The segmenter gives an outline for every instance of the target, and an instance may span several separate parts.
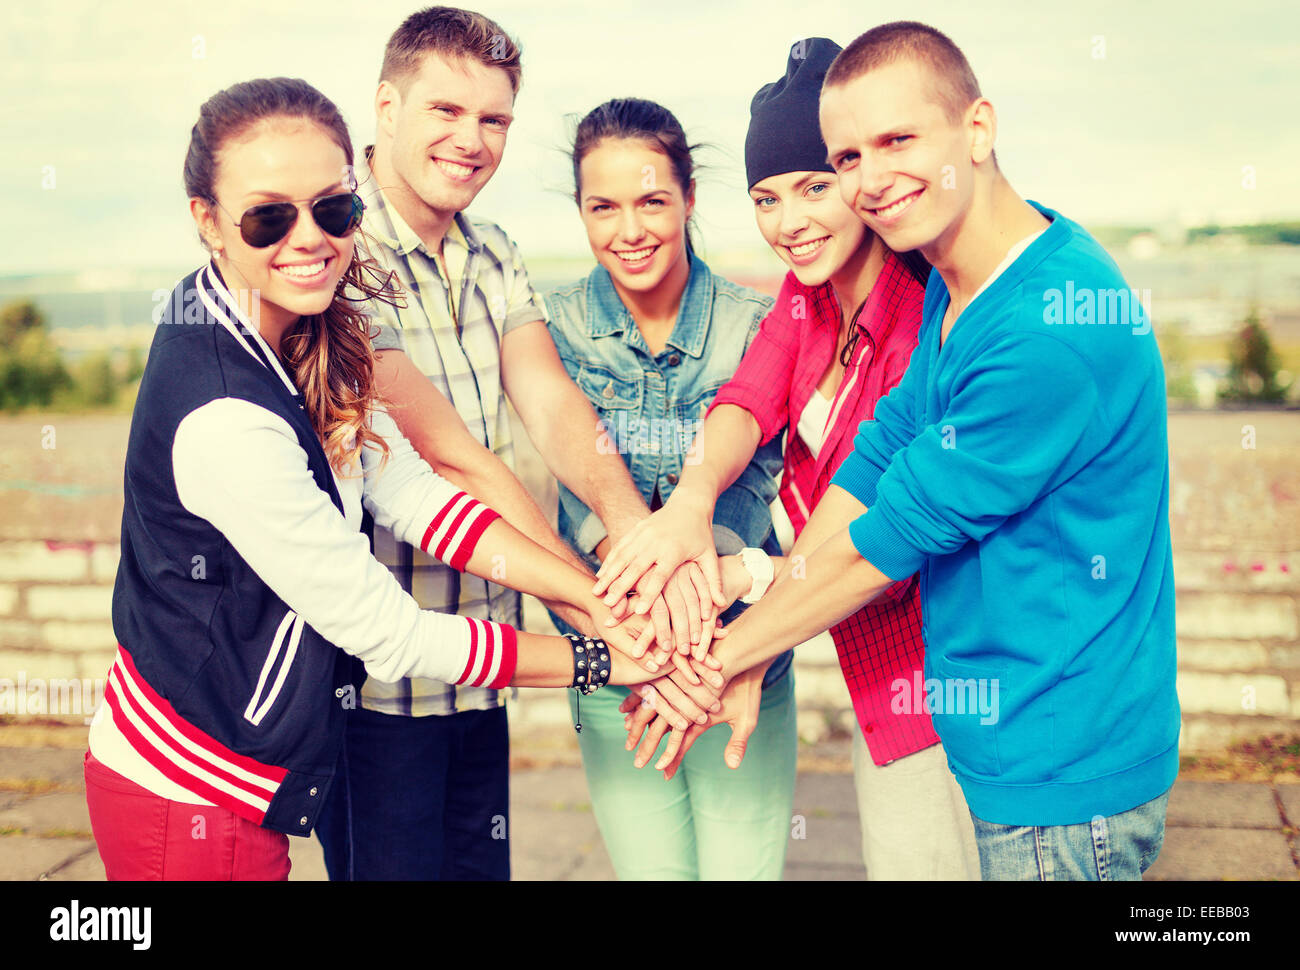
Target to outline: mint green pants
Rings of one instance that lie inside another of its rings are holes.
[[[695,741],[671,782],[652,768],[668,740],[642,770],[633,766],[634,752],[625,750],[626,734],[618,707],[629,689],[610,686],[580,700],[582,730],[579,739],[594,814],[619,880],[780,880],[791,830],[797,747],[793,670],[763,692],[759,719],[740,769],[727,768],[722,755],[731,733],[726,725],[715,726]],[[576,710],[577,694],[570,691],[571,712]]]

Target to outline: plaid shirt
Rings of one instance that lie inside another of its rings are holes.
[[[857,322],[863,333],[834,398],[825,442],[816,456],[793,429],[833,358],[844,315],[830,283],[809,289],[788,273],[774,306],[731,381],[720,390],[711,407],[732,403],[747,410],[759,424],[764,444],[788,428],[780,497],[798,536],[841,462],[854,451],[854,435],[860,423],[871,419],[878,399],[885,396],[903,377],[918,339],[924,289],[891,252]],[[830,629],[854,708],[874,763],[883,765],[938,742],[928,713],[899,714],[890,709],[900,679],[912,690],[913,677],[924,668],[919,586],[915,576],[891,585],[881,597]]]
[[[453,405],[473,435],[513,470],[513,443],[500,373],[501,340],[509,330],[544,318],[516,246],[497,225],[457,213],[443,242],[441,255],[448,273],[445,277],[434,256],[386,200],[368,165],[373,149],[368,147],[356,167],[359,189],[367,207],[363,228],[370,238],[374,257],[386,268],[395,271],[406,292],[407,308],[396,308],[375,300],[373,322],[381,328],[374,349],[401,349]],[[510,589],[454,570],[378,526],[374,528],[374,552],[423,608],[521,626],[520,596]],[[500,707],[505,701],[501,691],[408,678],[393,684],[369,678],[362,689],[362,705],[367,709],[390,714],[426,716]]]

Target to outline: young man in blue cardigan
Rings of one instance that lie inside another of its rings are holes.
[[[940,32],[916,23],[895,23],[870,30],[842,51],[825,78],[819,114],[830,159],[846,201],[895,252],[918,249],[932,265],[919,342],[905,377],[865,424],[774,586],[714,648],[728,678],[841,619],[898,579],[920,571],[926,666],[924,683],[896,684],[898,705],[926,704],[972,812],[984,879],[1139,879],[1162,845],[1167,798],[1178,769],[1179,709],[1175,689],[1174,591],[1168,518],[1168,463],[1163,368],[1147,317],[1110,258],[1079,224],[1017,195],[999,170],[993,152],[997,120],[960,51]]]

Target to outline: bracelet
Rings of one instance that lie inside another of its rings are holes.
[[[609,649],[603,640],[579,635],[570,634],[566,636],[573,648],[574,674],[571,686],[583,694],[592,694],[601,687],[608,684],[612,671],[612,663]]]
[[[752,584],[750,592],[739,599],[742,604],[754,604],[764,595],[774,578],[774,566],[770,556],[763,550],[751,547],[746,547],[740,551],[741,562],[751,576]]]

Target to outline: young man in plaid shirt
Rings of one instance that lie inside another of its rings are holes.
[[[570,380],[554,348],[519,252],[499,226],[463,213],[500,164],[520,76],[519,48],[497,24],[477,13],[437,6],[408,17],[388,42],[376,100],[377,134],[356,174],[367,208],[363,230],[378,244],[374,256],[396,274],[407,294],[404,309],[375,303],[376,380],[400,429],[434,469],[495,509],[529,538],[584,569],[515,477],[507,396],[550,469],[597,513],[615,539],[649,513],[620,456],[598,448],[598,421],[584,394]],[[319,829],[332,879],[509,879],[508,739],[504,696],[499,691],[414,679],[385,684],[372,679],[363,684],[358,708],[350,712],[346,747]],[[375,528],[374,552],[423,607],[520,626],[520,597],[508,588],[454,571],[383,529]],[[558,610],[577,628],[593,634],[589,618],[561,606]],[[658,622],[666,631],[668,610],[660,600]],[[673,629],[687,629],[684,617],[673,614]]]

